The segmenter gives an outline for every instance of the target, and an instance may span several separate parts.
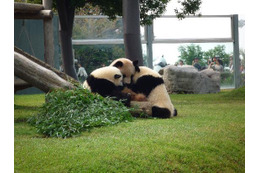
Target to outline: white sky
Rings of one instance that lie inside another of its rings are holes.
[[[187,18],[180,21],[177,19],[157,19],[154,23],[154,30],[155,38],[220,38],[231,37],[230,18]],[[201,15],[223,15],[238,14],[240,19],[245,19],[245,7],[244,1],[238,0],[203,0],[200,11]],[[174,64],[178,59],[179,54],[178,50],[179,44],[154,44],[153,49],[153,54],[154,60],[164,55],[164,56],[169,64]],[[233,43],[202,43],[204,44],[199,44],[202,48],[203,51],[207,51],[209,49],[213,49],[217,45],[221,44],[226,46],[226,53],[232,53],[233,49]],[[177,5],[177,0],[172,0],[168,5],[165,15],[175,15],[174,10]],[[241,29],[240,27],[239,32],[240,48],[245,49],[244,39],[245,31],[245,26]],[[184,45],[190,45],[188,44],[181,44]]]

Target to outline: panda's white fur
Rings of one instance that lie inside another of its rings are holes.
[[[94,76],[96,78],[101,79],[105,79],[111,82],[117,86],[123,86],[123,78],[121,73],[119,69],[115,67],[102,67],[97,69],[92,72],[91,73],[90,75]],[[83,88],[88,89],[91,91],[91,88],[88,83],[86,79],[83,84]],[[119,78],[115,78],[115,75],[121,76]]]
[[[142,87],[149,87],[154,84],[155,87],[150,91],[147,91],[146,94],[149,105],[150,105],[147,113],[151,115],[153,114],[153,107],[158,107],[163,109],[167,109],[170,111],[170,115],[165,117],[165,115],[158,115],[158,117],[169,118],[177,115],[177,111],[174,107],[162,79],[161,75],[155,71],[147,67],[141,66],[139,67],[140,71],[139,72],[137,71],[133,77],[133,91],[139,93],[138,88],[134,88],[140,78],[149,76],[151,80],[145,82],[138,86],[139,88]],[[163,82],[156,84],[153,83],[157,83],[155,79],[160,79],[158,80]],[[145,88],[141,88],[139,91],[145,90]],[[156,113],[159,114],[161,113]]]
[[[124,84],[131,84],[131,76],[135,74],[135,69],[134,65],[132,61],[126,58],[119,58],[115,60],[109,65],[112,66],[117,67],[121,72],[124,76],[123,81]]]

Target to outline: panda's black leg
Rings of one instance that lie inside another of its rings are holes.
[[[161,108],[156,106],[153,106],[152,109],[152,117],[165,118],[170,118],[171,117],[171,113],[170,113],[169,109],[165,108]]]
[[[177,109],[174,109],[173,116],[177,116],[178,112],[177,114]]]

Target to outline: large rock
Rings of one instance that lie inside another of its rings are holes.
[[[213,69],[204,69],[206,70],[199,71],[195,68],[193,66],[189,66],[179,67],[172,65],[168,65],[170,66],[165,67],[163,71],[163,78],[168,92],[171,93],[193,93],[197,94],[208,93],[216,93],[220,91],[220,73],[212,70]]]

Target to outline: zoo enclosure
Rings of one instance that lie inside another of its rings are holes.
[[[157,38],[154,33],[154,24],[141,28],[141,32],[144,31],[144,36],[141,37],[141,43],[146,45],[148,67],[153,68],[153,44],[168,44],[191,43],[233,43],[233,55],[234,77],[234,87],[237,88],[240,86],[240,72],[239,45],[238,21],[238,15],[236,14],[234,15],[212,15],[192,16],[188,16],[185,18],[206,18],[210,19],[215,18],[226,19],[230,19],[230,26],[231,30],[230,32],[230,36],[221,37],[215,38]],[[72,41],[73,45],[105,45],[105,44],[109,45],[124,44],[123,38],[85,38],[83,39],[73,39]],[[97,19],[108,19],[108,17],[99,15],[97,16],[90,16],[87,15],[83,16],[75,16],[75,21],[81,19],[87,19],[92,20]],[[160,19],[173,19],[178,17],[173,15],[167,15],[157,18]],[[167,28],[167,22],[164,27]],[[121,19],[121,16],[116,18]]]

